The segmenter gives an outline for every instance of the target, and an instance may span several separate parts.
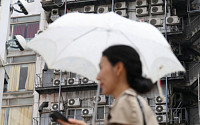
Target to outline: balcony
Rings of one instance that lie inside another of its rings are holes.
[[[62,75],[62,79],[60,83],[60,75],[54,72],[54,73],[48,71],[48,72],[41,74],[36,74],[35,89],[39,94],[43,94],[58,93],[59,91],[59,86],[61,83],[61,91],[64,92],[80,91],[95,90],[97,89],[97,83],[94,83],[96,82],[90,80],[85,77],[78,76],[74,75],[73,76],[69,76],[69,73],[63,73]]]
[[[73,8],[77,8],[82,7],[88,5],[96,5],[107,4],[111,4],[111,0],[67,0],[67,7],[68,9]],[[65,5],[65,3],[60,2],[58,3],[50,1],[51,2],[43,0],[41,2],[42,6],[45,11],[51,11],[52,9],[61,8],[59,9],[64,9]],[[121,2],[126,0],[116,0],[114,1],[117,2]],[[136,0],[127,0],[125,1],[127,2],[132,2]]]
[[[85,110],[85,108],[71,108],[73,109],[68,109],[61,113],[69,118],[71,118],[79,120],[83,120],[87,121],[87,124],[91,124],[92,120],[92,115],[94,110],[90,110],[87,115],[83,114],[83,110]],[[33,117],[33,125],[51,125],[55,122],[52,122],[49,116],[51,112],[43,112],[42,114],[41,112],[41,117]],[[107,112],[108,110],[108,106],[104,105],[106,106],[101,106],[97,108],[97,111],[95,123],[97,125],[104,125],[104,120],[106,117]],[[92,109],[94,108],[90,108],[88,109]]]

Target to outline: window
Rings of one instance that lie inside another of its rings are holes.
[[[33,38],[34,38],[35,35],[39,29],[39,25],[40,17],[39,15],[36,15],[32,16],[21,17],[15,18],[11,18],[11,22],[10,29],[9,38],[12,39],[13,39],[15,35],[21,35],[28,41],[29,41]],[[32,2],[35,0],[28,0],[28,2]]]
[[[69,110],[68,111],[68,117],[70,118],[74,118],[75,114],[75,109],[71,109]]]
[[[83,119],[81,115],[82,109],[68,109],[68,111],[67,115],[69,118],[73,118],[79,120],[83,120]]]
[[[15,98],[7,98],[2,100],[2,107],[14,106],[25,105],[32,105],[34,101],[33,98],[34,97],[25,97],[27,98],[21,97],[17,97]]]
[[[4,81],[4,87],[3,92],[7,92],[8,86],[7,80],[5,78]]]
[[[17,24],[12,24],[10,28],[11,33],[10,31],[11,38],[12,38],[16,35],[20,35],[27,39],[35,38],[34,37],[35,35],[39,29],[39,22],[36,22],[34,23]]]
[[[39,22],[40,20],[40,16],[39,15],[35,15],[33,16],[19,17],[11,18],[10,22],[11,20],[11,24],[19,24],[31,22]]]
[[[101,106],[103,107],[98,107],[97,110],[97,120],[104,120],[106,115],[107,114],[109,109],[108,106]]]
[[[32,106],[27,106],[29,107],[22,107],[6,108],[2,108],[1,110],[0,125],[8,125],[6,124],[11,125],[31,125],[32,121]]]
[[[35,64],[33,63],[31,64],[27,64],[13,65],[7,66],[6,69],[9,75],[9,79],[10,77],[8,84],[8,92],[11,92],[25,90],[33,90],[34,85],[35,69]]]
[[[104,107],[98,107],[97,110],[97,119],[104,119]]]
[[[36,60],[36,56],[34,55],[31,55],[27,56],[22,56],[12,57],[8,57],[7,60],[8,63],[17,63],[30,62],[35,62]]]

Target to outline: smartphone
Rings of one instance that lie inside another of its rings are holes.
[[[64,115],[57,111],[52,112],[49,116],[50,116],[50,117],[53,122],[57,122],[58,119],[62,120],[69,123],[68,118],[67,119]]]

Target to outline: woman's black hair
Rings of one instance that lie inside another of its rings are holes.
[[[126,70],[127,78],[128,83],[130,87],[137,91],[139,93],[143,94],[151,90],[151,89],[153,85],[152,81],[149,79],[142,77],[142,66],[139,55],[138,54],[132,47],[125,45],[116,45],[112,46],[103,51],[103,56],[106,56],[111,64],[114,66],[116,63],[121,62],[122,62]]]

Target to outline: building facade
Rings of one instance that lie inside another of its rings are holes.
[[[48,69],[42,57],[28,48],[22,51],[12,46],[12,42],[16,35],[22,35],[28,42],[46,29],[54,21],[65,13],[77,12],[86,13],[103,13],[110,12],[112,8],[111,0],[67,0],[67,5],[64,0],[27,0],[27,4],[31,11],[26,15],[14,11],[11,15],[9,39],[10,46],[7,46],[7,62],[5,65],[6,73],[4,82],[3,95],[1,110],[0,125],[9,125],[16,124],[23,125],[27,124],[40,125],[52,125],[57,123],[51,122],[49,115],[52,111],[59,110],[65,115],[69,117],[85,121],[90,125],[92,116],[94,109],[94,101],[96,97],[97,84],[83,76],[69,72],[61,72],[55,69]],[[166,78],[161,78],[163,93],[167,93],[167,102],[160,100],[156,84],[152,91],[143,96],[152,108],[155,113],[156,117],[160,124],[185,125],[195,125],[199,124],[199,90],[198,75],[200,72],[200,21],[199,8],[200,2],[197,0],[168,0],[165,7],[165,0],[115,0],[113,11],[126,18],[137,21],[151,24],[158,28],[163,35],[167,34],[167,39],[171,46],[173,51],[182,64],[186,68],[186,73],[180,72],[171,74],[167,76],[167,87],[166,84]],[[102,125],[106,114],[110,106],[114,100],[111,96],[106,96],[101,93],[98,99],[98,106],[97,111],[96,124]],[[62,84],[60,100],[59,102],[59,85]],[[12,5],[18,0],[13,0]],[[15,5],[18,10],[20,8]],[[166,19],[166,27],[165,24],[165,17]]]

